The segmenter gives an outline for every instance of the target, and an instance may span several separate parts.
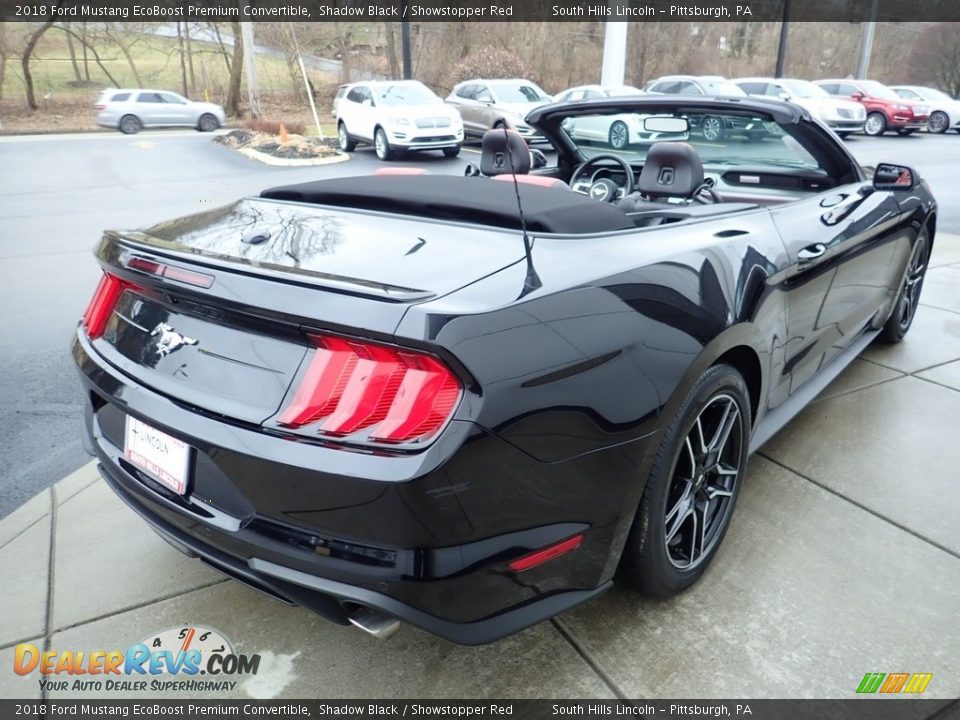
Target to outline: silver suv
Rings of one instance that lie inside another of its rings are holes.
[[[552,101],[552,97],[533,82],[521,79],[500,79],[492,80],[476,79],[458,83],[446,99],[447,103],[457,108],[461,116],[466,134],[480,136],[489,129],[504,126],[515,130],[529,142],[543,139],[535,130],[525,123],[524,117],[534,108]]]
[[[117,128],[126,134],[135,134],[143,128],[156,127],[192,127],[204,132],[214,131],[227,120],[222,106],[211,103],[191,101],[176,93],[161,90],[141,89],[110,89],[102,92],[94,107],[98,112],[97,121],[100,126]]]

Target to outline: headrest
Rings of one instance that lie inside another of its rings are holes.
[[[529,149],[525,141],[516,131],[499,128],[487,130],[482,139],[482,150],[480,164],[480,170],[483,175],[492,176],[503,174],[527,174],[531,167],[531,161]]]
[[[637,190],[644,195],[652,198],[667,197],[691,198],[704,183],[704,173],[702,161],[694,148],[687,143],[662,141],[652,145],[645,159],[638,183]]]

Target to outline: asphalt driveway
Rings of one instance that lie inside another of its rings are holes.
[[[78,443],[79,404],[65,347],[97,276],[90,252],[103,225],[136,226],[223,203],[271,184],[370,170],[377,162],[363,150],[349,163],[326,168],[287,170],[260,166],[190,133],[42,141],[35,145],[0,142],[6,171],[0,179],[0,299],[7,312],[0,344],[6,370],[0,376],[0,422],[8,434],[0,455],[5,518],[0,523],[0,577],[5,578],[5,611],[0,640],[0,697],[41,697],[36,677],[21,678],[8,671],[17,641],[64,649],[123,648],[165,628],[188,623],[222,630],[242,652],[262,655],[261,673],[240,680],[231,697],[852,697],[865,672],[933,672],[926,697],[960,697],[960,483],[960,445],[955,438],[960,399],[960,247],[957,192],[946,183],[932,185],[944,210],[919,313],[907,339],[896,348],[873,347],[753,458],[726,543],[701,582],[680,598],[655,602],[620,588],[546,623],[489,646],[463,649],[407,626],[385,643],[273,601],[178,554],[157,537],[105,487],[89,464],[48,488],[85,461]],[[909,161],[930,177],[960,148],[960,136],[856,140],[857,151],[895,162],[909,144]],[[430,160],[436,171],[460,172],[464,161]],[[91,698],[98,693],[50,692],[47,697]]]

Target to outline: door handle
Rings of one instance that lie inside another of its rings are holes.
[[[827,246],[822,243],[816,243],[805,247],[798,252],[797,258],[801,263],[810,262],[824,255]]]

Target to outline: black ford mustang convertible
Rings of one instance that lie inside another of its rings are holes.
[[[556,162],[535,162],[519,137],[499,129],[485,136],[479,169],[462,178],[393,170],[391,176],[333,179],[271,189],[231,205],[136,231],[106,231],[96,255],[104,274],[76,334],[73,349],[86,397],[86,441],[110,487],[171,544],[278,599],[385,636],[403,620],[461,644],[489,643],[608,590],[616,579],[659,597],[680,592],[700,577],[717,552],[733,515],[749,454],[780,428],[871,342],[900,342],[912,323],[935,234],[936,205],[925,183],[906,165],[862,169],[833,134],[795,105],[770,101],[653,96],[543,106],[527,118],[556,148]],[[695,131],[704,115],[764,128],[763,134],[708,141]],[[619,122],[642,128],[641,143],[612,148],[602,125]],[[600,126],[593,144],[569,129]]]

